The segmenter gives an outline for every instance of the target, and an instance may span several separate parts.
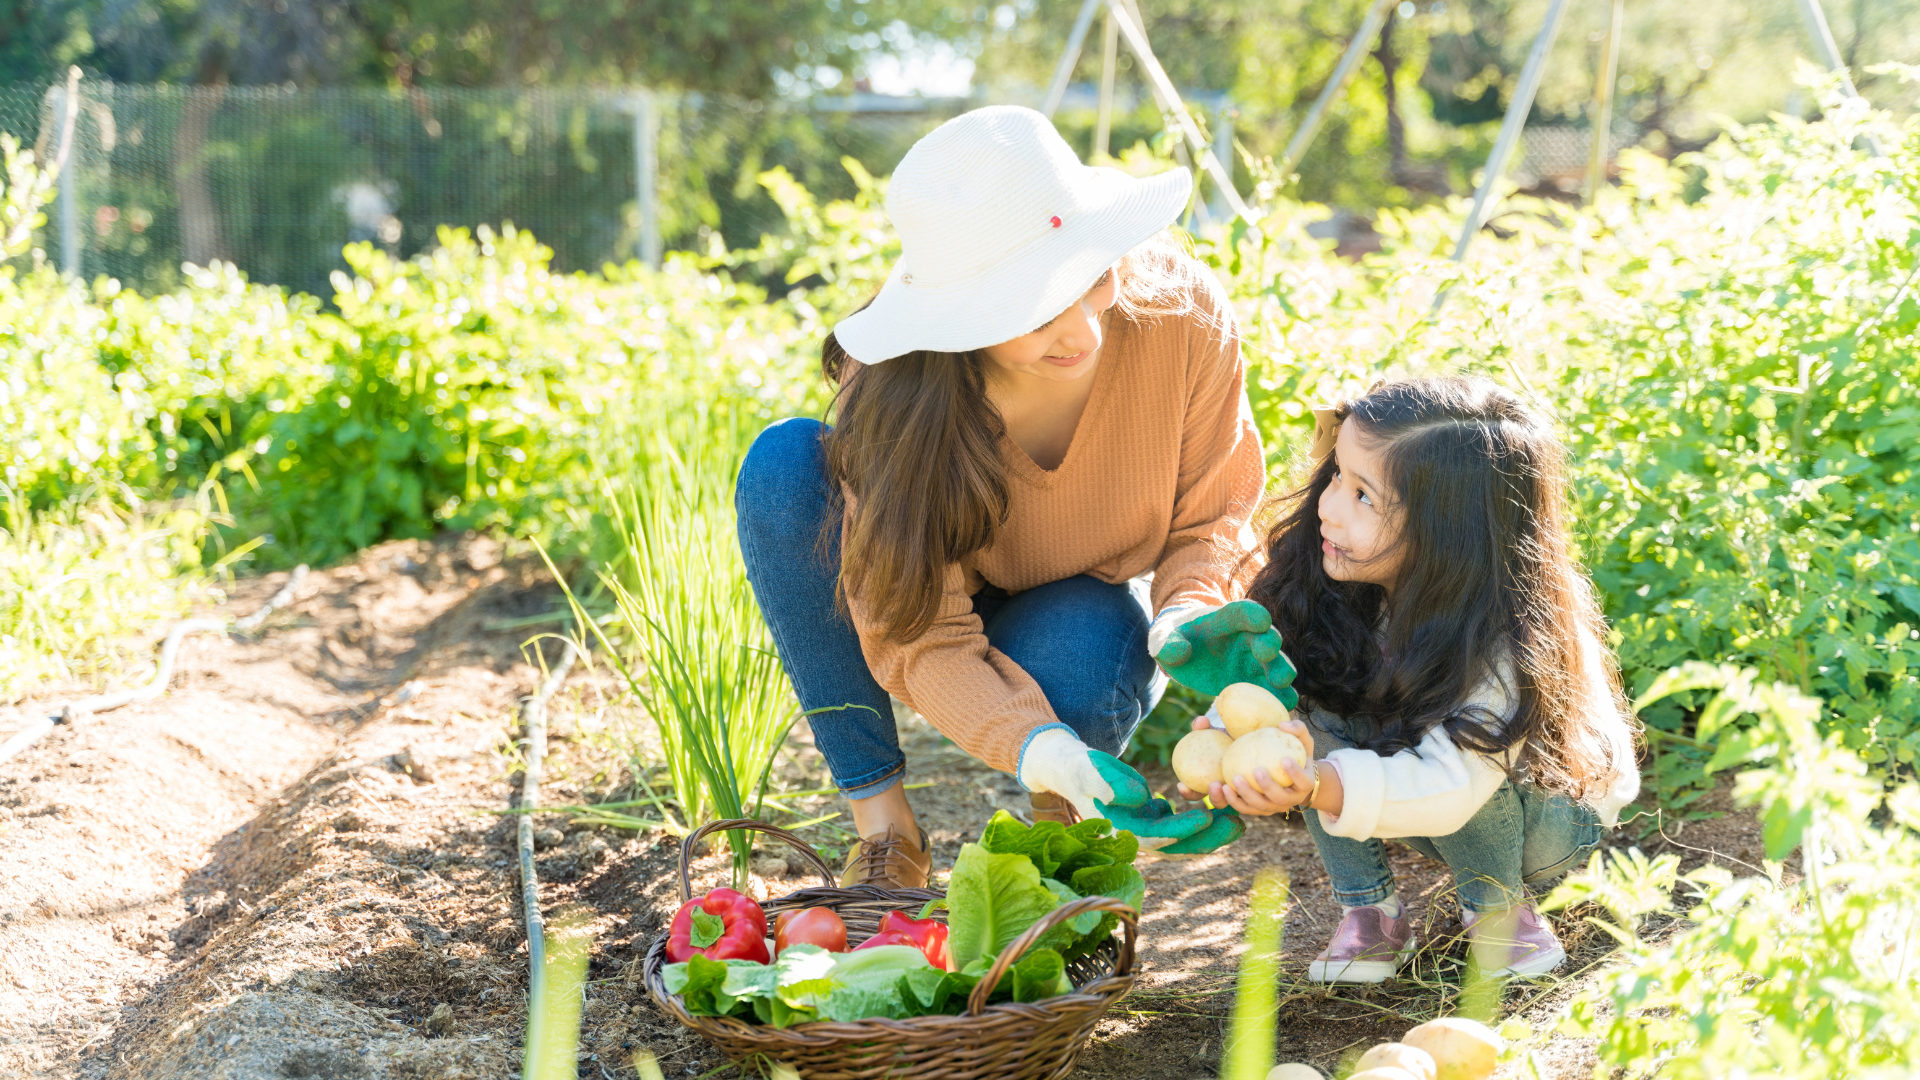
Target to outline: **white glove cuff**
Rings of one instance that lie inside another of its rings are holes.
[[[1073,730],[1064,724],[1056,722],[1037,729],[1028,739],[1022,749],[1016,775],[1018,782],[1030,792],[1049,792],[1068,800],[1083,819],[1101,816],[1093,801],[1111,802],[1114,796],[1111,786],[1102,778],[1089,757],[1089,749]]]
[[[1055,722],[1036,729],[1027,739],[1021,750],[1015,779],[1029,792],[1042,791],[1059,794],[1077,762],[1087,760],[1088,748],[1072,729],[1063,723]]]
[[[1165,608],[1150,624],[1148,639],[1148,651],[1150,656],[1156,656],[1178,628],[1188,622],[1220,610],[1220,605],[1203,605],[1194,601]]]
[[[1204,715],[1211,727],[1217,730],[1226,731],[1226,726],[1224,720],[1220,713],[1219,714],[1217,702],[1210,705],[1207,711]]]

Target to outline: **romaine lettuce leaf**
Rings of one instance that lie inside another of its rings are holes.
[[[993,956],[1060,902],[1046,886],[1034,861],[1023,854],[994,854],[975,842],[962,846],[948,885],[949,948],[953,963],[963,968],[979,958]]]

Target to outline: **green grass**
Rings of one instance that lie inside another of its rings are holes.
[[[0,700],[15,700],[42,683],[87,679],[146,664],[147,637],[197,602],[218,596],[212,586],[217,568],[200,567],[198,551],[212,527],[213,515],[203,506],[152,507],[124,493],[120,498],[100,496],[36,512],[15,494],[0,487],[0,629]]]

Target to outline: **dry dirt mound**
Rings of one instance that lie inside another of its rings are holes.
[[[306,580],[295,601],[249,639],[188,639],[170,693],[56,732],[0,770],[0,1076],[356,1080],[517,1076],[525,1022],[526,954],[507,809],[518,795],[513,732],[517,703],[541,678],[521,644],[540,629],[525,619],[554,609],[555,591],[534,560],[508,560],[483,536],[389,543]],[[1103,1024],[1077,1075],[1095,1080],[1185,1080],[1214,1074],[1221,1054],[1249,883],[1263,865],[1287,867],[1297,899],[1288,917],[1279,1054],[1329,1067],[1453,1001],[1461,951],[1442,867],[1396,846],[1395,867],[1429,946],[1407,978],[1379,989],[1308,989],[1300,975],[1339,917],[1310,841],[1297,822],[1266,820],[1230,849],[1201,859],[1148,862],[1141,984]],[[594,934],[580,1075],[632,1078],[632,1050],[651,1048],[672,1077],[696,1077],[721,1064],[718,1054],[658,1013],[637,981],[638,960],[678,904],[677,844],[662,832],[570,829],[560,815],[544,815],[540,873],[545,914],[587,926]],[[1024,808],[1024,793],[908,715],[901,729],[915,801],[943,869],[998,808]],[[623,759],[604,738],[556,742],[542,797],[550,804],[623,796],[632,782]],[[1580,969],[1566,982],[1510,989],[1508,1007],[1536,1019],[1550,1017],[1605,956],[1600,941],[1569,941]],[[1737,854],[1755,845],[1751,819],[1733,816],[1686,835],[1697,846]],[[827,786],[826,773],[803,728],[778,780],[788,790]],[[563,729],[589,699],[611,696],[603,672],[575,674],[554,719]],[[286,579],[275,574],[236,586],[224,613],[251,611]],[[72,687],[0,712],[4,731],[87,688]],[[1548,1075],[1587,1076],[1592,1059],[1576,1044],[1556,1046]],[[834,796],[791,802],[794,822],[845,808]],[[804,884],[769,860],[761,886],[781,893]],[[717,855],[696,865],[696,889],[720,883]],[[825,847],[845,838],[831,820],[809,830]]]
[[[504,825],[474,808],[505,806],[509,791],[500,754],[516,699],[535,675],[517,645],[526,633],[488,631],[488,623],[547,607],[551,589],[528,563],[503,563],[493,541],[467,536],[434,545],[402,541],[371,550],[355,563],[311,575],[290,607],[275,613],[255,640],[188,639],[170,693],[60,730],[0,771],[0,1075],[168,1077],[500,1076],[516,1070],[525,980]],[[286,579],[275,574],[237,586],[226,612],[251,610]],[[0,721],[8,730],[70,693],[21,703]],[[426,1027],[438,1004],[451,1004],[451,1016]]]

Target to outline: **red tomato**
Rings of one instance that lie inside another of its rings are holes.
[[[846,952],[847,928],[839,916],[830,909],[822,907],[784,912],[777,916],[775,926],[775,953],[776,957],[791,944],[803,943],[816,945],[830,952]]]

